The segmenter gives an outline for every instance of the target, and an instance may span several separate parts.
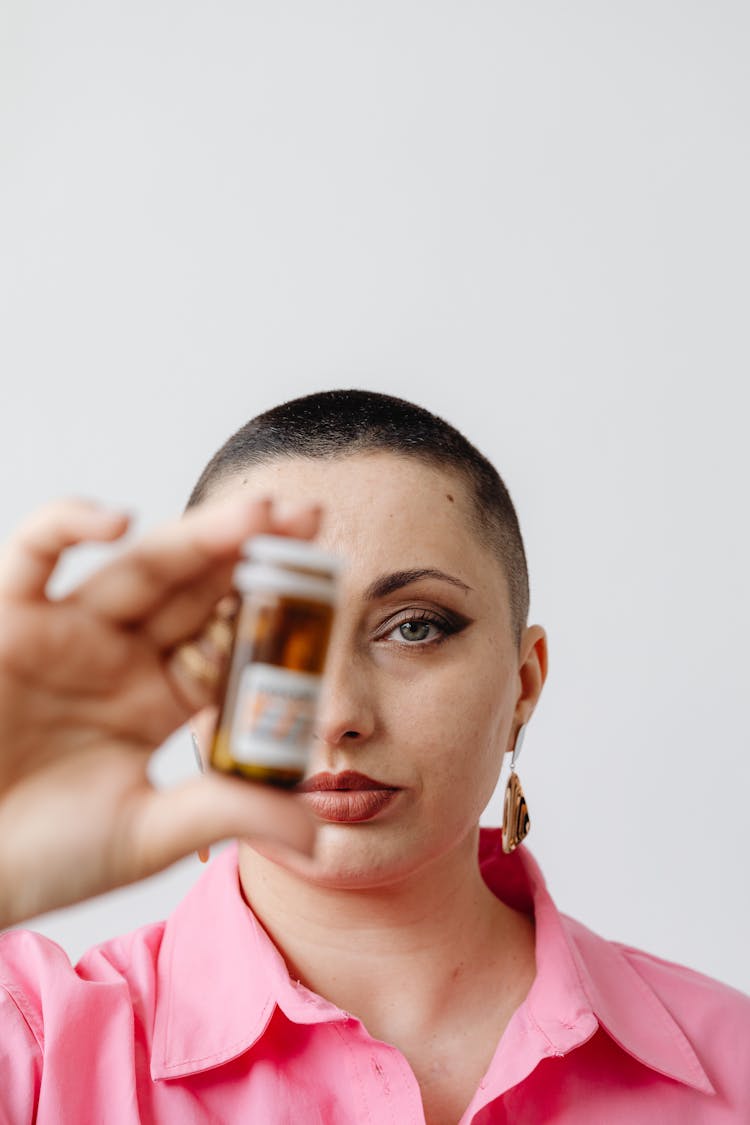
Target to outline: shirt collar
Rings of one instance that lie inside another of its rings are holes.
[[[263,1034],[277,1006],[295,1023],[314,1023],[349,1018],[341,1010],[291,979],[283,958],[245,902],[240,889],[236,843],[219,855],[167,920],[157,960],[157,996],[151,1056],[152,1079],[174,1078],[207,1070],[226,1063],[252,1047]]]
[[[507,856],[501,851],[501,830],[483,830],[480,842],[480,866],[486,882],[506,903],[535,916],[537,975],[526,1000],[517,1014],[537,1027],[548,1042],[547,1055],[562,1055],[589,1039],[599,1025],[620,1048],[651,1069],[705,1093],[716,1093],[688,1038],[655,992],[629,961],[621,947],[591,932],[583,925],[559,913],[548,892],[540,868],[524,846]]]
[[[347,1013],[290,979],[283,958],[244,901],[239,884],[236,844],[219,855],[166,922],[157,963],[157,996],[150,1073],[157,1080],[201,1072],[232,1060],[254,1045],[263,1034],[277,1006],[293,1022],[309,1023],[348,1019]],[[648,1067],[706,1093],[715,1092],[690,1043],[665,1006],[616,945],[611,944],[557,911],[537,864],[524,846],[507,856],[502,852],[500,830],[481,830],[479,861],[486,883],[506,903],[535,916],[537,976],[527,998],[511,1021],[529,1021],[544,1044],[541,1055],[562,1055],[589,1039],[600,1025],[620,1047]],[[539,1061],[540,1051],[527,1034],[525,1052],[513,1054],[514,1075],[502,1074],[503,1051],[499,1050],[487,1075],[507,1086],[522,1079]]]

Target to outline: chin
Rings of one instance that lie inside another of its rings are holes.
[[[424,866],[431,858],[423,839],[418,846],[400,836],[387,839],[379,832],[371,834],[358,828],[325,825],[319,830],[314,861],[314,869],[307,877],[315,884],[333,889],[363,891],[381,888],[404,880]]]
[[[372,890],[403,881],[431,860],[422,840],[419,850],[402,838],[386,840],[381,833],[371,834],[358,827],[327,825],[319,827],[314,857],[308,857],[290,849],[262,841],[243,841],[245,846],[310,884],[328,889],[360,891]]]

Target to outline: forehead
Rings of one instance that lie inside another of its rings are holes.
[[[391,571],[432,567],[446,571],[474,588],[496,597],[504,591],[504,576],[497,560],[479,538],[473,516],[473,502],[466,485],[456,472],[440,470],[414,458],[379,452],[327,459],[280,458],[251,468],[221,482],[211,492],[217,496],[246,490],[257,496],[271,496],[282,512],[303,503],[318,503],[324,508],[319,544],[346,556],[364,585]]]

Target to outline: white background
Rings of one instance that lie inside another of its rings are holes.
[[[0,18],[0,244],[3,485],[0,532],[51,495],[83,492],[131,507],[145,527],[180,510],[202,465],[230,433],[262,407],[326,387],[361,386],[408,396],[448,418],[497,463],[519,508],[531,566],[534,618],[550,631],[551,676],[527,738],[520,771],[534,821],[530,842],[559,905],[601,932],[750,989],[748,652],[749,598],[747,387],[750,224],[750,7],[739,0],[539,3],[434,0],[99,3],[5,0]],[[166,913],[199,871],[189,859],[162,878],[34,923],[76,955],[88,944]],[[162,779],[194,767],[188,743],[179,735],[159,757]]]

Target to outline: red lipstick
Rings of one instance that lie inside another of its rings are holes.
[[[323,820],[341,823],[355,823],[370,820],[387,807],[401,790],[356,771],[347,770],[337,774],[322,772],[314,775],[301,784],[297,790],[313,813]]]

